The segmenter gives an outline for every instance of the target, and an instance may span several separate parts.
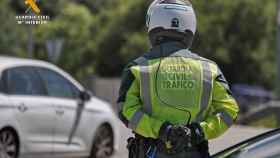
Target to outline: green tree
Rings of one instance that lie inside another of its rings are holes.
[[[146,34],[144,31],[145,15],[147,4],[147,2],[126,0],[120,0],[117,5],[113,6],[115,9],[102,10],[96,17],[93,23],[93,27],[94,35],[93,39],[95,43],[96,61],[96,69],[98,73],[103,76],[120,76],[122,69],[128,60],[136,57],[136,55],[142,53],[147,50],[148,46],[147,41]],[[130,49],[133,45],[134,49]],[[133,52],[126,52],[131,51]]]
[[[12,55],[18,55],[23,56],[24,54],[24,41],[26,38],[26,28],[18,26],[17,24],[15,14],[8,4],[8,1],[4,0],[5,1],[0,1],[0,21],[2,22],[0,26],[0,33],[1,31],[0,38],[0,52],[1,54]]]
[[[36,29],[37,46],[36,53],[36,58],[47,59],[47,54],[45,46],[45,41],[60,38],[64,39],[64,44],[61,57],[57,65],[59,65],[79,78],[83,77],[85,74],[93,72],[93,68],[87,66],[93,61],[91,48],[92,46],[92,36],[90,30],[92,18],[90,11],[84,6],[73,3],[67,3],[67,4],[59,15],[49,23],[46,25],[42,25]]]
[[[215,0],[211,1],[193,1],[193,5],[197,13],[198,21],[198,30],[192,50],[197,53],[205,57],[212,59],[218,63],[228,79],[232,83],[246,83],[263,85],[268,88],[272,88],[274,84],[275,74],[275,40],[276,28],[275,19],[276,15],[275,6],[275,1],[271,1],[264,3],[260,1],[249,0],[245,1],[241,0],[232,1]],[[93,24],[94,39],[97,64],[97,71],[100,75],[107,76],[118,76],[126,63],[144,52],[148,49],[148,43],[147,34],[144,26],[146,10],[149,3],[144,1],[132,1],[120,0],[118,4],[112,7],[115,9],[102,10],[96,15]]]
[[[144,1],[137,0],[133,1],[129,0],[98,0],[94,1],[88,0],[73,0],[69,1],[63,0],[58,1],[54,0],[40,1],[39,4],[43,12],[51,15],[51,22],[47,25],[35,26],[35,57],[41,59],[47,59],[47,55],[45,45],[46,40],[56,38],[63,38],[65,41],[62,57],[58,64],[68,71],[80,78],[88,74],[96,73],[99,75],[108,77],[119,76],[126,63],[134,59],[145,52],[149,47],[148,37],[145,26],[145,17],[147,8],[152,0]],[[198,19],[198,29],[192,51],[217,62],[220,66],[225,75],[231,83],[246,83],[259,85],[263,85],[268,88],[273,88],[275,84],[275,58],[276,12],[276,1],[269,1],[265,2],[252,0],[237,0],[233,1],[215,0],[210,1],[192,1],[196,11]],[[17,14],[22,13],[27,9],[22,1],[13,0],[9,1],[5,0],[0,2],[0,20],[6,22],[0,26],[1,34],[0,39],[1,53],[6,52],[22,55],[26,53],[26,26],[15,26],[14,13],[9,8],[13,8]]]
[[[82,4],[86,6],[90,9],[92,13],[96,14],[103,10],[112,9],[117,3],[118,5],[118,1],[114,0],[93,0],[95,1],[91,0],[77,0],[77,2]]]
[[[275,24],[276,14],[275,1],[267,1],[265,4],[260,1],[249,0],[245,1],[241,0],[229,1],[217,0],[209,1],[194,1],[194,7],[196,8],[198,19],[198,36],[193,50],[204,56],[214,60],[220,65],[226,76],[232,83],[246,83],[263,85],[269,88],[273,88],[275,77],[275,48],[276,22]]]

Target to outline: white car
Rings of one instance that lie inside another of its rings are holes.
[[[9,57],[0,57],[0,154],[0,158],[74,158],[78,157],[97,158],[107,158],[111,156],[116,147],[116,133],[117,129],[116,124],[117,119],[110,107],[110,105],[92,96],[75,80],[69,75],[57,67],[46,62],[35,60],[22,59]]]

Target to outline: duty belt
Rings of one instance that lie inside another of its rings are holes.
[[[145,147],[143,148],[147,150],[151,147],[156,147],[159,153],[160,152],[168,154],[176,154],[176,152],[173,152],[172,149],[168,149],[166,145],[167,145],[166,143],[161,141],[161,140],[158,139],[146,138],[139,135],[136,135],[134,139],[136,139],[136,140],[139,144],[139,146]],[[185,151],[190,151],[197,150],[197,146],[195,145],[190,145],[189,146],[190,142],[186,142],[186,144],[181,144],[184,146],[183,149]]]

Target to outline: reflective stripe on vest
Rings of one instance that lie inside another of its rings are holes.
[[[141,91],[143,98],[143,108],[144,112],[150,115],[152,114],[152,105],[151,101],[150,86],[150,79],[149,68],[149,64],[147,59],[143,57],[141,57],[134,61],[140,66],[140,69],[141,87]]]
[[[134,61],[135,62],[140,66],[140,73],[141,91],[143,98],[143,112],[142,109],[141,109],[134,113],[134,114],[130,120],[129,121],[128,127],[133,130],[136,130],[137,127],[139,122],[144,115],[144,112],[150,115],[152,114],[151,100],[150,89],[150,81],[149,77],[148,60],[142,56]],[[121,106],[123,105],[118,105]]]
[[[176,57],[180,57],[180,56],[193,59],[200,61],[201,61],[203,70],[203,87],[202,94],[200,102],[200,110],[195,120],[196,122],[200,122],[204,120],[203,115],[206,110],[208,106],[212,90],[213,85],[212,84],[212,70],[211,72],[209,61],[206,60],[196,54],[191,53],[189,50],[181,50],[179,51],[174,53],[170,56]]]
[[[120,102],[118,103],[117,104],[117,111],[118,113],[122,111],[124,103],[125,102]]]
[[[200,104],[200,110],[197,116],[196,121],[199,122],[203,121],[203,115],[206,110],[208,106],[211,94],[212,88],[212,73],[211,71],[209,62],[205,61],[202,61],[203,73],[203,87],[201,99]]]
[[[130,129],[136,130],[138,124],[141,119],[144,115],[143,111],[139,110],[136,112],[135,112],[133,116],[130,120],[128,126]]]
[[[215,115],[222,119],[225,124],[229,127],[233,125],[234,122],[232,117],[228,114],[228,112],[223,111],[218,113]]]

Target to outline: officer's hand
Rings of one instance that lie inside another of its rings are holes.
[[[198,123],[193,123],[187,126],[191,131],[191,141],[193,145],[197,145],[203,142],[204,140],[205,142],[205,135],[202,128],[201,127]]]
[[[191,130],[186,126],[173,126],[169,134],[168,139],[170,141],[171,145],[174,150],[179,150],[179,151],[184,149],[185,148],[190,144],[191,140]]]
[[[170,141],[174,140],[175,141],[179,139],[181,140],[182,139],[187,139],[191,137],[191,129],[189,127],[185,126],[173,126],[170,131],[168,136],[168,140],[172,140]]]
[[[191,131],[189,127],[185,126],[174,126],[170,124],[164,124],[161,129],[160,132],[160,139],[165,143],[166,149],[171,151],[174,152],[179,152],[183,150],[191,141]]]

